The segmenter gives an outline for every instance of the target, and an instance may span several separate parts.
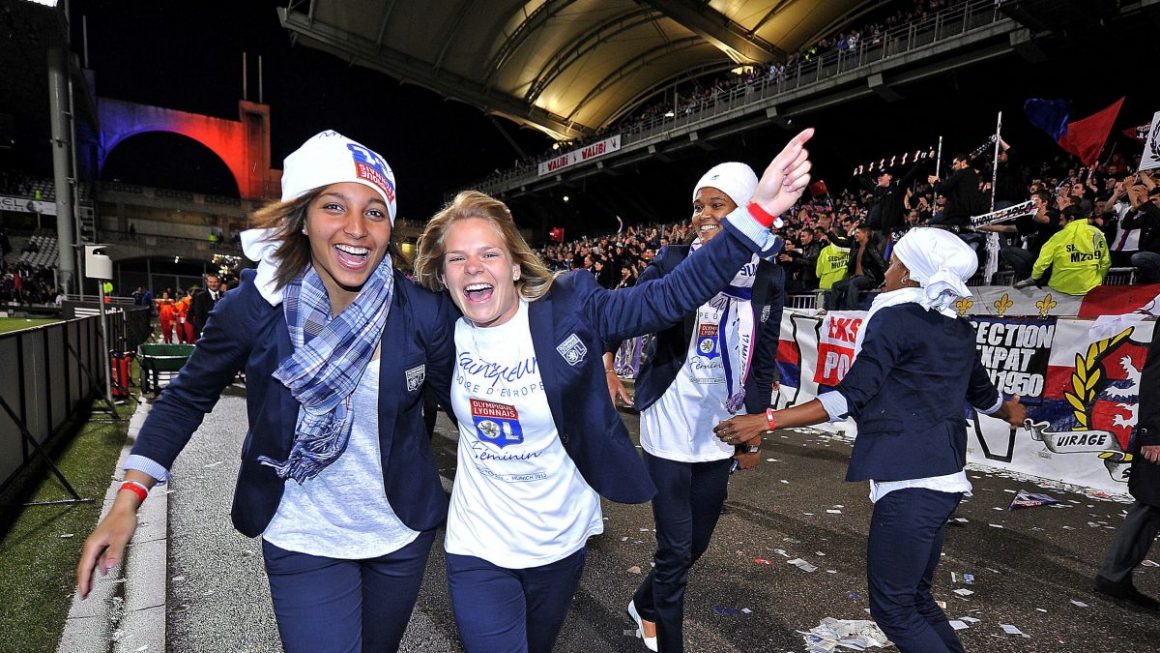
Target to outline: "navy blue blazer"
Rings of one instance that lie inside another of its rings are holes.
[[[975,346],[975,330],[965,318],[952,319],[912,303],[883,308],[862,328],[867,328],[860,354],[836,389],[847,401],[849,413],[856,421],[858,429],[846,480],[897,481],[948,475],[964,469],[966,458],[966,435],[963,400],[978,408],[989,409],[997,403],[999,396],[978,356]]]
[[[587,483],[605,498],[622,503],[648,502],[657,492],[608,394],[602,358],[603,344],[661,330],[677,322],[728,285],[738,269],[748,261],[757,247],[728,221],[723,232],[661,279],[642,282],[633,287],[610,291],[599,286],[592,274],[580,270],[561,276],[554,282],[549,293],[529,305],[529,323],[537,359],[552,415],[563,445]]]
[[[753,287],[752,307],[758,320],[758,332],[750,370],[745,385],[745,407],[748,414],[762,413],[771,405],[772,389],[776,376],[776,358],[784,300],[784,269],[765,259],[759,262]],[[635,383],[634,402],[636,408],[643,411],[657,401],[672,384],[686,360],[696,316],[695,310],[685,316],[681,324],[675,325],[656,334],[655,349],[643,362]],[[662,277],[670,272],[689,255],[689,245],[676,245],[663,248],[640,276],[641,281]]]
[[[232,506],[232,521],[238,530],[251,538],[263,532],[280,504],[285,482],[271,467],[258,463],[260,455],[284,461],[292,448],[299,405],[284,385],[271,377],[281,362],[293,354],[282,306],[272,306],[261,297],[254,283],[254,271],[246,270],[238,288],[225,294],[215,307],[192,356],[150,411],[132,451],[168,468],[241,368],[245,368],[247,384],[248,431],[241,452],[242,461]],[[379,434],[386,495],[394,511],[409,528],[420,531],[432,529],[446,519],[447,505],[422,418],[422,384],[415,382],[419,368],[444,405],[448,405],[454,350],[452,325],[457,313],[447,297],[418,287],[396,271],[392,301],[382,337],[382,360],[379,383]]]

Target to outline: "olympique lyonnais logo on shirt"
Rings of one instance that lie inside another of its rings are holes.
[[[480,441],[496,445],[501,448],[510,445],[523,443],[524,439],[520,425],[518,413],[514,406],[476,399],[470,399],[471,412],[477,435]]]
[[[704,323],[699,325],[697,347],[699,354],[704,357],[712,359],[719,356],[717,349],[718,332],[719,328],[717,324],[713,323]]]
[[[356,144],[350,143],[346,147],[352,152],[355,164],[357,177],[368,181],[381,189],[390,202],[395,202],[395,190],[388,173],[389,167],[385,161],[373,152]]]

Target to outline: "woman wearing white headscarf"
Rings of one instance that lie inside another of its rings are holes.
[[[974,347],[975,333],[969,322],[958,317],[953,302],[972,294],[964,284],[978,266],[973,250],[950,232],[926,228],[910,230],[895,246],[885,278],[885,291],[876,298],[857,336],[855,361],[836,390],[802,405],[757,416],[738,416],[717,425],[717,437],[730,444],[749,440],[763,431],[854,418],[859,427],[846,480],[870,480],[870,497],[875,505],[868,538],[867,571],[872,617],[900,650],[928,653],[964,650],[929,590],[942,549],[944,524],[971,486],[964,471],[966,439],[961,403],[949,399],[962,396],[981,412],[1021,426],[1025,413],[1017,395],[1006,401],[991,383]]]

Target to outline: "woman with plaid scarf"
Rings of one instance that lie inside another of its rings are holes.
[[[454,308],[446,298],[417,287],[392,268],[392,229],[396,213],[394,173],[380,155],[332,130],[317,134],[284,161],[282,201],[258,211],[254,219],[262,228],[243,233],[243,250],[260,265],[243,273],[241,283],[214,307],[192,357],[150,411],[125,466],[125,479],[109,512],[86,541],[77,570],[78,594],[88,597],[96,569],[103,575],[122,561],[137,524],[136,511],[156,483],[166,481],[171,464],[239,370],[246,370],[249,421],[232,513],[235,528],[250,537],[260,536],[282,643],[287,652],[392,651],[397,648],[414,606],[435,529],[445,518],[447,506],[423,424],[421,394],[427,382],[447,395],[452,361]],[[379,363],[382,351],[389,352],[391,363]]]

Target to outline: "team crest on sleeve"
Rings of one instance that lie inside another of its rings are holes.
[[[717,344],[719,328],[717,324],[713,323],[702,323],[698,326],[697,343],[697,348],[699,355],[711,359],[719,356]]]
[[[496,445],[501,448],[508,445],[521,444],[524,440],[517,411],[514,406],[476,399],[470,399],[470,405],[471,413],[477,436],[480,441]]]
[[[557,346],[557,350],[569,365],[575,366],[584,360],[588,351],[584,344],[577,335],[573,333],[561,343]]]
[[[405,371],[405,374],[408,392],[413,392],[419,389],[422,385],[425,379],[425,364],[421,364]]]

